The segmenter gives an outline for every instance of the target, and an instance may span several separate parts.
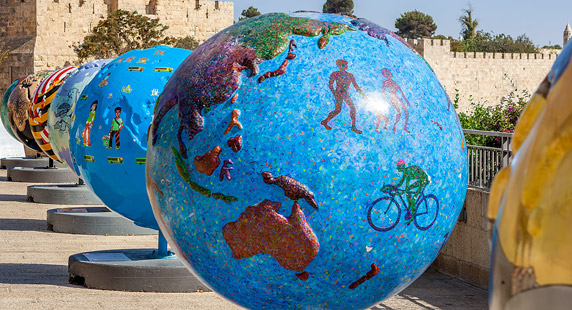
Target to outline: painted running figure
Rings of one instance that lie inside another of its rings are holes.
[[[360,95],[365,98],[365,94],[357,84],[353,75],[347,71],[348,65],[347,61],[340,59],[336,61],[336,63],[340,70],[332,73],[330,76],[329,87],[335,98],[335,109],[327,115],[329,116],[320,123],[328,130],[332,130],[328,123],[329,121],[340,113],[344,100],[350,109],[350,114],[352,122],[351,130],[359,134],[363,133],[356,128],[356,111],[354,103],[349,94],[349,89],[350,85],[354,86]],[[334,81],[336,83],[336,87],[334,90]]]
[[[389,101],[396,110],[396,119],[393,128],[393,132],[396,133],[396,126],[399,121],[401,117],[401,109],[404,113],[404,132],[411,133],[407,128],[409,116],[409,113],[403,101],[409,106],[410,104],[403,92],[399,86],[396,82],[392,80],[392,74],[386,67],[382,71],[382,75],[387,79],[383,83],[382,91],[384,99],[387,101]],[[378,116],[378,121],[376,126],[376,130],[379,134],[379,127],[382,119],[385,120],[384,130],[385,128],[387,131],[387,126],[390,118],[380,113]],[[402,100],[399,98],[397,93],[399,91],[404,99]],[[387,97],[389,93],[389,100]]]
[[[404,160],[399,160],[397,163],[397,170],[403,174],[403,175],[399,183],[395,186],[400,189],[404,182],[405,184],[404,191],[407,197],[410,212],[408,212],[409,216],[405,215],[406,224],[409,224],[413,219],[412,215],[416,214],[416,202],[419,195],[424,189],[427,185],[431,183],[429,176],[419,167],[410,165],[408,168]],[[411,192],[416,191],[413,193]]]

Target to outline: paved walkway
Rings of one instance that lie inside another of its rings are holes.
[[[62,234],[51,232],[46,229],[46,211],[59,206],[32,203],[26,202],[26,183],[6,182],[6,170],[0,170],[0,309],[126,309],[241,309],[235,305],[225,300],[214,293],[146,293],[94,290],[68,284],[67,261],[69,256],[80,252],[111,249],[156,248],[157,236],[97,236]],[[420,309],[447,309],[482,310],[487,309],[487,292],[458,280],[433,271],[428,271],[411,286],[397,295],[372,308],[376,310],[385,309],[415,310]]]

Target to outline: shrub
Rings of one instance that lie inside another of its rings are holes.
[[[527,104],[531,94],[526,90],[520,91],[515,87],[508,95],[501,98],[500,103],[494,106],[485,106],[486,102],[477,102],[471,97],[468,99],[470,107],[469,112],[462,112],[458,113],[459,118],[462,128],[467,129],[511,133],[514,131],[519,118]],[[494,147],[500,147],[500,137],[473,135],[467,134],[465,142],[469,145],[476,145]],[[458,108],[459,96],[458,88],[454,100],[455,107]]]

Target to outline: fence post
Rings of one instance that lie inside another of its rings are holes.
[[[501,144],[502,152],[502,164],[501,168],[503,168],[509,165],[510,163],[511,158],[512,138],[510,137],[501,137],[501,141],[502,145]]]

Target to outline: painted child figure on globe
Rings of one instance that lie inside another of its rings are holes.
[[[110,130],[109,136],[109,140],[107,148],[109,149],[112,148],[113,140],[115,139],[116,150],[120,148],[120,132],[122,129],[124,124],[120,116],[122,110],[121,107],[116,107],[114,111],[115,111],[115,117],[112,121],[112,126]]]
[[[83,142],[83,146],[87,146],[87,147],[91,146],[90,136],[91,134],[91,128],[93,127],[93,123],[95,118],[95,112],[97,108],[98,102],[96,99],[91,105],[90,112],[84,129],[83,130],[82,134]]]

